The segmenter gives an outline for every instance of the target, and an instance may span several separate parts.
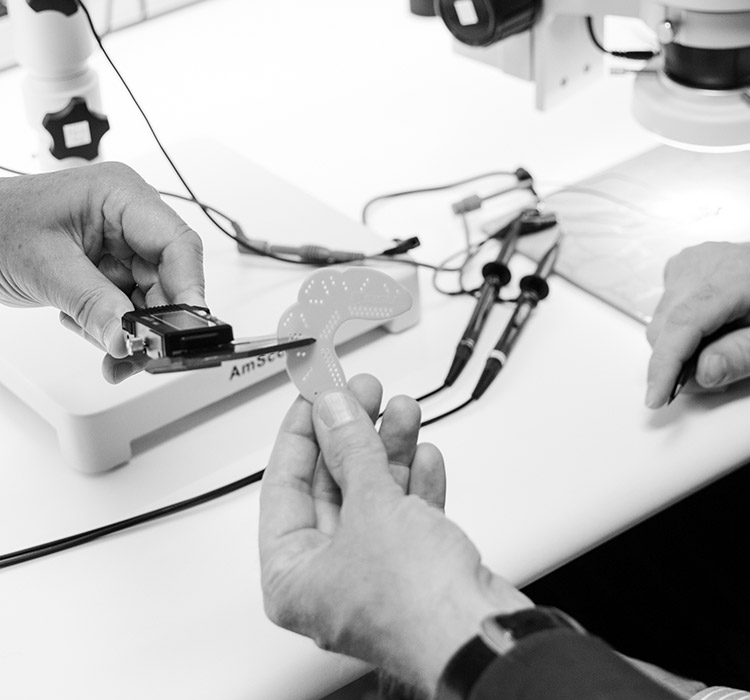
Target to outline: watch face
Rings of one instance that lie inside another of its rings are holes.
[[[518,640],[541,631],[558,628],[582,630],[572,619],[557,609],[540,607],[533,607],[513,613],[489,617],[482,621],[480,628],[480,635],[487,646],[500,655],[505,655],[513,648]]]

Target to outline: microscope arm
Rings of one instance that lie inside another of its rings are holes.
[[[724,150],[750,146],[750,0],[514,0],[437,0],[436,9],[457,41],[455,50],[536,84],[536,107],[546,110],[601,75],[604,61],[588,32],[585,16],[599,21],[609,15],[641,19],[653,32],[660,49],[657,57],[638,73],[634,87],[633,112],[636,120],[660,138],[680,146]]]

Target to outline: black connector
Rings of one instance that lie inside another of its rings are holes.
[[[393,256],[402,254],[421,246],[421,242],[418,237],[414,236],[401,241],[395,241],[398,243],[394,247],[384,250],[380,255],[387,256]]]

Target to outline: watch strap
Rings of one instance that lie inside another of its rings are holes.
[[[473,686],[491,663],[498,658],[497,654],[484,642],[481,636],[475,636],[460,648],[449,661],[440,678],[436,700],[462,700],[468,698]]]
[[[486,700],[501,697],[505,700],[651,700],[678,700],[680,696],[641,672],[615,652],[599,638],[567,629],[555,629],[531,635],[522,641],[504,657],[495,657],[495,661],[488,665],[463,700]]]
[[[489,617],[482,621],[478,635],[471,639],[457,651],[448,663],[442,674],[438,685],[437,700],[464,700],[468,698],[474,685],[491,663],[511,651],[522,638],[547,630],[563,628],[578,634],[582,632],[582,628],[569,617],[555,608],[535,607],[512,613]]]

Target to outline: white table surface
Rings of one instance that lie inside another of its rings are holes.
[[[452,54],[449,36],[437,21],[409,16],[406,1],[329,0],[270,3],[257,0],[209,0],[107,38],[107,46],[166,143],[212,137],[352,217],[373,194],[445,182],[485,171],[525,166],[542,182],[571,182],[650,146],[650,140],[628,117],[628,78],[610,78],[549,115],[533,112],[531,87]],[[521,585],[725,473],[750,456],[746,422],[750,401],[742,389],[699,400],[684,397],[656,414],[643,408],[648,350],[642,326],[555,278],[550,299],[541,305],[503,373],[482,401],[423,432],[445,452],[449,475],[448,512],[477,543],[488,565]],[[0,688],[8,700],[134,698],[299,700],[318,698],[359,674],[362,666],[316,649],[312,642],[274,627],[263,615],[256,548],[258,485],[199,509],[62,554],[0,572]],[[264,466],[279,421],[296,392],[280,377],[251,395],[240,395],[180,422],[173,430],[140,440],[133,460],[122,468],[92,478],[62,466],[53,431],[10,392],[0,387],[0,551],[5,552],[107,523],[210,489]],[[441,383],[472,302],[436,295],[424,276],[422,323],[409,332],[354,344],[341,359],[349,376],[364,370],[380,376],[387,394],[417,395]],[[447,210],[452,199],[425,198],[374,208],[371,225],[387,237],[418,233],[425,244],[416,257],[433,261],[461,244],[461,232]],[[98,70],[113,131],[106,137],[107,157],[121,160],[156,152],[145,128],[99,55],[91,61]],[[32,169],[33,135],[24,127],[18,70],[0,74],[0,164]],[[428,417],[465,399],[509,312],[495,310],[472,364],[454,389],[424,406]],[[174,184],[166,170],[143,174],[162,188]]]

